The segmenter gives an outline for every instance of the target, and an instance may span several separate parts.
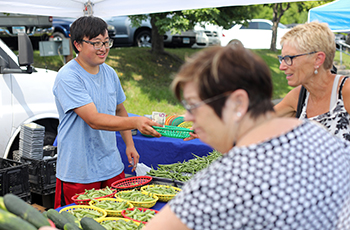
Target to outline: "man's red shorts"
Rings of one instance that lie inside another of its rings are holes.
[[[87,189],[89,190],[94,188],[97,189],[105,188],[107,186],[111,187],[111,184],[116,181],[125,178],[125,175],[124,170],[121,174],[117,175],[117,176],[105,181],[97,182],[86,184],[64,182],[57,178],[56,179],[56,185],[55,202],[54,207],[55,209],[59,207],[73,203],[75,202],[71,199],[75,194],[83,192]]]

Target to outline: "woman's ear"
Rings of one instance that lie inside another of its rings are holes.
[[[245,115],[248,109],[249,105],[249,99],[248,95],[246,91],[242,89],[238,89],[233,92],[228,96],[225,106],[228,109],[233,113],[233,115],[239,118]]]
[[[327,55],[323,52],[318,52],[316,58],[315,65],[315,69],[317,69],[321,66],[322,66],[325,60],[326,56]]]

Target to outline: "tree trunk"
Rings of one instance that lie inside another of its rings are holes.
[[[347,45],[350,45],[350,32],[347,36],[347,38],[345,42]],[[350,52],[350,49],[346,47],[347,52]]]
[[[283,9],[283,7],[282,3],[275,3],[273,7],[273,16],[272,23],[273,21],[272,33],[272,37],[271,41],[270,50],[275,52],[277,51],[276,47],[277,37],[277,31],[278,25],[280,22],[280,20],[286,10],[288,10],[290,6],[290,3],[287,4],[286,8]]]
[[[152,36],[152,41],[151,39],[152,45],[151,52],[155,54],[163,54],[164,52],[164,35],[160,34],[158,28],[155,23],[156,22],[156,18],[155,15],[151,15]]]

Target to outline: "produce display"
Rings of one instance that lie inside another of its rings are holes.
[[[150,202],[155,200],[154,198],[139,191],[135,190],[131,190],[129,191],[125,191],[119,192],[115,195],[119,198],[124,200],[140,202]]]
[[[83,218],[84,217],[88,217],[93,219],[97,219],[106,217],[107,216],[107,212],[104,210],[93,206],[87,205],[73,205],[64,208],[60,210],[60,214],[61,213],[66,211],[69,212],[73,215],[79,220]]]
[[[143,208],[132,208],[123,211],[122,214],[125,218],[129,218],[132,220],[134,220],[145,223],[149,221],[150,219],[156,215],[157,211],[155,210]]]
[[[159,198],[156,195],[152,194],[146,194],[140,191],[136,190],[124,190],[126,191],[121,191],[115,194],[115,197],[118,199],[129,201],[134,207],[138,207],[149,208],[153,207],[155,205]]]
[[[75,194],[78,195],[77,199],[80,200],[92,199],[107,196],[112,194],[115,193],[115,190],[112,189],[107,186],[106,188],[102,189],[94,189],[94,188],[89,190],[85,189],[85,192],[82,194]]]
[[[175,187],[167,185],[164,185],[154,184],[152,185],[148,185],[141,187],[141,192],[148,194],[153,194],[157,196],[159,201],[166,202],[167,202],[174,198],[181,190],[180,188]]]
[[[99,208],[106,210],[112,210],[117,211],[126,209],[130,207],[130,203],[126,202],[128,201],[116,202],[112,200],[115,198],[111,198],[111,199],[98,200],[94,200],[90,205],[92,205]]]
[[[193,175],[203,169],[208,167],[212,162],[222,156],[222,154],[215,150],[211,152],[206,156],[200,157],[193,154],[196,157],[187,161],[170,164],[159,164],[157,169],[152,168],[147,174],[147,175],[155,177],[159,177],[172,179],[185,182],[191,179]]]
[[[144,225],[142,223],[140,224],[134,223],[136,222],[126,220],[122,218],[109,219],[107,218],[101,222],[99,223],[107,230],[125,230],[135,230],[142,229]]]

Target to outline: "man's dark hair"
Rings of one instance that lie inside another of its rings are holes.
[[[71,40],[73,48],[76,53],[80,53],[79,52],[74,45],[74,41],[81,43],[84,37],[85,37],[89,40],[96,37],[100,35],[104,35],[108,30],[108,26],[106,22],[102,19],[97,17],[91,16],[84,16],[79,18],[73,22],[70,28]]]

